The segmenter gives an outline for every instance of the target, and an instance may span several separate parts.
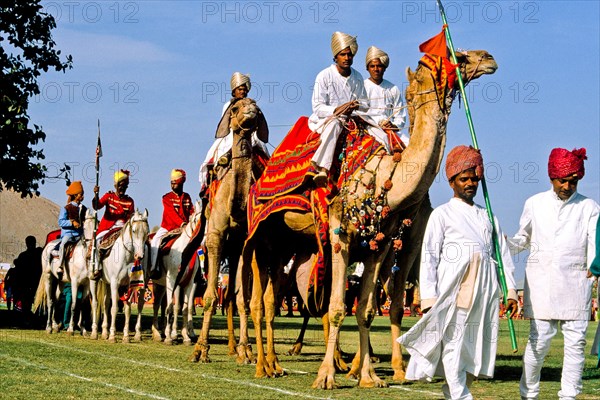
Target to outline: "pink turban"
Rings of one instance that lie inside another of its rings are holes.
[[[468,169],[475,168],[475,173],[479,178],[483,178],[483,160],[480,151],[470,146],[461,145],[452,149],[447,156],[445,169],[447,178],[449,180],[458,174]]]
[[[587,159],[585,148],[577,149],[570,151],[563,148],[554,148],[550,154],[548,164],[548,174],[551,179],[559,178],[564,178],[575,174],[580,179],[585,175],[584,160]]]

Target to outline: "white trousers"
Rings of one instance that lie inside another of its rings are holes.
[[[312,161],[320,167],[329,170],[332,166],[337,141],[347,119],[343,116],[333,117],[320,120],[316,123],[309,121],[309,128],[313,131],[319,133],[321,138],[321,142],[317,150],[313,156]],[[367,128],[368,133],[384,146],[387,152],[391,153],[389,141],[387,134],[378,126],[368,125]]]
[[[445,383],[442,387],[445,399],[460,400],[472,400],[473,398],[469,389],[474,377],[461,368],[462,345],[464,341],[456,335],[464,335],[466,331],[465,326],[467,315],[467,309],[461,308],[456,308],[456,311],[450,322],[442,340],[442,350],[441,359],[444,370]]]
[[[574,399],[582,390],[582,375],[585,358],[584,350],[586,342],[585,337],[588,321],[582,320],[563,321],[559,320],[540,320],[532,319],[530,323],[530,332],[523,359],[523,371],[520,383],[520,393],[522,399],[537,399],[540,391],[540,375],[544,359],[550,348],[551,341],[560,327],[564,337],[564,355],[561,382],[561,389],[558,393],[559,399]]]
[[[161,226],[155,234],[150,244],[151,248],[151,270],[155,270],[158,256],[159,248],[161,240],[169,231]]]

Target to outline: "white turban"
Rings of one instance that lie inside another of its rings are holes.
[[[377,59],[387,68],[389,65],[389,57],[387,53],[380,49],[374,46],[372,46],[368,48],[366,56],[366,67],[368,68],[369,63],[374,60]]]
[[[355,37],[349,35],[338,31],[337,31],[332,34],[331,43],[331,48],[334,58],[339,53],[345,49],[349,47],[353,55],[357,54],[358,45]]]
[[[230,82],[231,89],[232,91],[236,89],[238,87],[245,84],[249,92],[251,87],[250,77],[249,75],[245,75],[239,72],[235,72],[232,76]]]

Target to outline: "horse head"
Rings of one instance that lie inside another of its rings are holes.
[[[148,216],[148,211],[147,208],[142,214],[137,209],[128,222],[126,228],[125,226],[123,235],[129,235],[128,240],[125,240],[124,243],[130,242],[132,246],[128,249],[133,252],[134,260],[140,260],[144,258],[145,252],[145,246],[148,236],[149,231]]]

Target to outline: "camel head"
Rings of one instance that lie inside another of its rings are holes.
[[[453,88],[449,88],[444,92],[439,90],[445,85],[436,87],[435,77],[431,69],[426,64],[421,61],[414,73],[408,66],[406,73],[408,81],[408,85],[406,89],[405,98],[408,106],[409,122],[410,120],[409,131],[412,135],[413,124],[415,120],[415,113],[416,109],[432,101],[432,97],[437,97],[437,101],[441,110],[444,114],[448,113],[458,86],[458,80],[456,80]],[[484,50],[456,51],[457,60],[460,67],[461,75],[465,85],[471,81],[487,74],[492,74],[498,69],[498,65],[491,54]],[[439,59],[434,59],[434,63],[439,62]]]
[[[218,126],[216,136],[218,138],[224,137],[228,134],[230,130],[235,134],[249,135],[255,131],[259,139],[264,142],[268,142],[268,129],[266,121],[262,112],[253,99],[247,98],[241,99],[232,99],[230,105],[224,114]]]
[[[461,74],[463,79],[466,83],[471,80],[476,79],[485,74],[493,74],[498,69],[498,65],[491,54],[484,50],[471,50],[467,51],[460,51],[456,52],[457,60],[460,66]]]

